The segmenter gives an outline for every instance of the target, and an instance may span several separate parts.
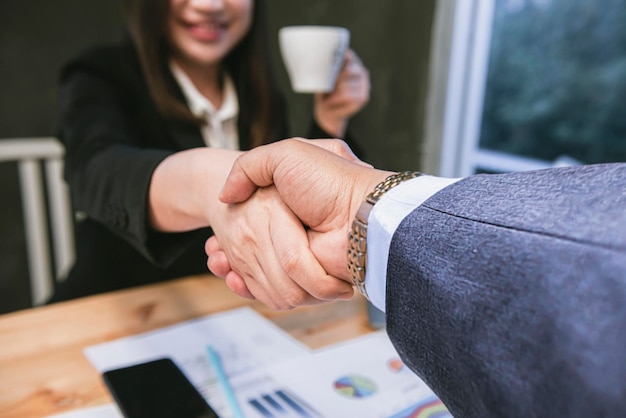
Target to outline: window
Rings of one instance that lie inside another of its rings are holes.
[[[444,176],[464,176],[478,172],[495,172],[518,171],[548,167],[553,165],[626,161],[626,118],[622,113],[626,107],[626,0],[603,0],[601,7],[593,0],[439,0],[434,36],[427,144],[423,166],[425,171],[436,172]]]

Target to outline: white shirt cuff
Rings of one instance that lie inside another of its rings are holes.
[[[426,200],[447,186],[456,182],[459,178],[453,179],[425,175],[406,181],[391,189],[375,204],[368,218],[367,245],[367,264],[365,282],[366,290],[371,303],[379,309],[385,312],[386,284],[386,276],[390,245],[394,232],[405,217]]]

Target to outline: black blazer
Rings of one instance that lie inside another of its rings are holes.
[[[52,302],[200,273],[207,271],[203,242],[212,234],[209,228],[183,233],[160,233],[149,229],[147,218],[147,197],[151,176],[157,165],[169,155],[178,151],[205,146],[199,127],[192,123],[170,120],[160,115],[145,83],[136,51],[129,41],[118,45],[98,47],[82,53],[68,63],[61,71],[58,137],[65,146],[65,177],[70,187],[74,210],[86,215],[86,219],[76,224],[77,260],[66,280],[55,289]],[[239,96],[241,110],[238,125],[240,148],[244,150],[250,147],[250,123],[245,114],[246,98]],[[285,122],[274,140],[288,137],[287,113],[283,99],[277,111],[284,115]],[[309,135],[313,137],[330,137],[313,123]],[[170,82],[173,93],[184,103],[182,92],[171,77]]]

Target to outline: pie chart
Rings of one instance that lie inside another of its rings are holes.
[[[377,387],[373,381],[365,377],[354,375],[348,375],[350,376],[345,376],[338,379],[334,382],[334,387],[337,392],[346,397],[351,398],[364,398],[370,396],[377,392]]]

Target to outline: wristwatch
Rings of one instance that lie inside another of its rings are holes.
[[[352,223],[351,230],[348,237],[349,247],[347,252],[348,264],[348,269],[350,273],[352,283],[364,297],[368,298],[365,286],[365,278],[367,258],[367,240],[368,218],[371,211],[379,199],[388,191],[399,184],[405,181],[422,175],[422,173],[414,171],[404,171],[389,176],[382,182],[377,185],[360,206]]]

